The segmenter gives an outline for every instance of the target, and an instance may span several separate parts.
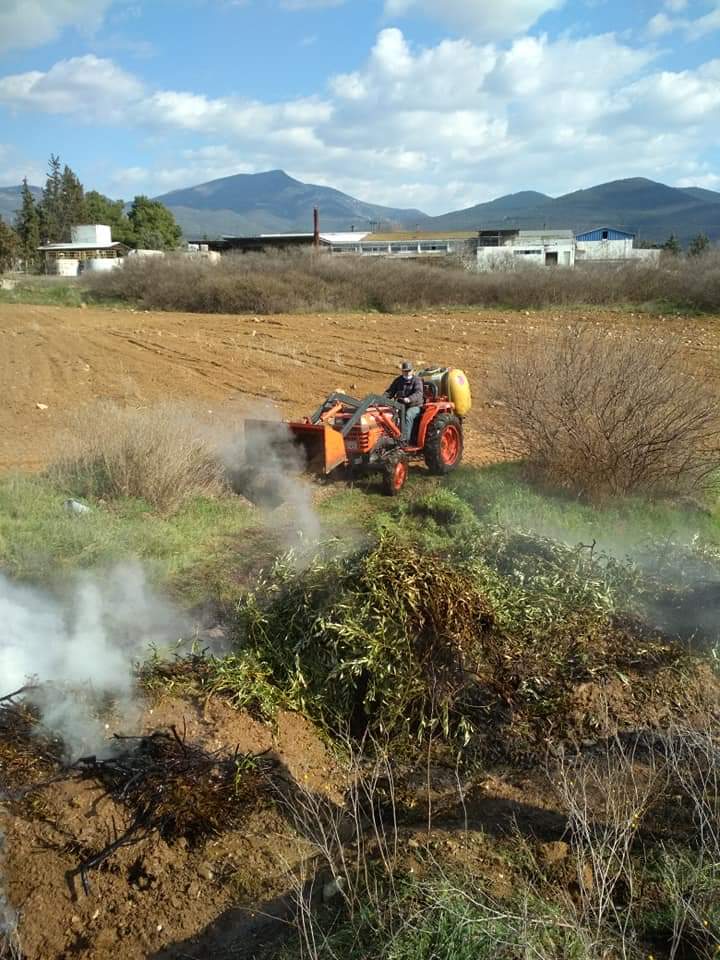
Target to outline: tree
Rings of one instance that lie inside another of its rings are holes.
[[[96,191],[90,191],[85,196],[85,214],[88,223],[99,224],[105,224],[111,227],[113,240],[121,242],[129,246],[135,246],[135,238],[132,224],[125,213],[125,203],[121,200],[114,201]]]
[[[133,228],[136,246],[141,249],[151,249],[168,250],[175,249],[178,245],[182,236],[182,232],[171,211],[160,202],[144,196],[136,196],[129,213],[129,219]]]
[[[18,260],[19,242],[16,232],[10,226],[5,224],[0,216],[0,273],[12,269]]]
[[[40,243],[40,218],[39,211],[28,185],[27,177],[23,181],[21,196],[21,207],[16,216],[15,229],[19,243],[19,255],[25,270],[30,270],[37,266],[39,258],[38,247]]]
[[[87,222],[85,207],[84,189],[76,174],[66,165],[62,174],[60,186],[59,216],[60,222],[60,236],[62,241],[69,241],[71,237],[71,226]]]
[[[71,226],[86,222],[84,189],[77,175],[66,165],[62,168],[59,156],[51,154],[48,167],[48,175],[39,208],[41,223],[41,235],[47,242],[68,242],[71,238]]]
[[[671,234],[667,241],[662,245],[662,249],[671,254],[676,255],[680,254],[682,250],[681,244],[675,234]]]
[[[699,256],[708,251],[710,247],[710,241],[708,236],[703,233],[699,233],[691,242],[688,251],[689,255],[694,256]]]
[[[61,232],[61,199],[62,179],[61,164],[59,156],[51,154],[48,166],[48,173],[42,197],[38,206],[41,234],[44,242],[58,242],[62,239]]]

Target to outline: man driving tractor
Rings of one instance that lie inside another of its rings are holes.
[[[424,385],[422,379],[414,373],[413,366],[410,361],[404,360],[401,366],[401,375],[395,378],[384,394],[388,398],[405,405],[406,409],[402,439],[403,443],[409,444],[414,424],[420,412],[424,399]]]

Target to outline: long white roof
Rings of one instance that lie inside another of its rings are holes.
[[[329,243],[347,243],[360,242],[369,235],[369,231],[347,231],[345,232],[321,232],[320,237],[322,241]]]
[[[39,246],[37,250],[44,251],[82,250],[89,249],[111,249],[125,246],[122,242],[117,242],[105,243],[81,242],[58,243],[48,244]]]

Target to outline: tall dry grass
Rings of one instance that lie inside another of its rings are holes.
[[[127,260],[122,269],[106,274],[88,274],[85,282],[95,297],[125,300],[152,309],[215,313],[270,313],[373,309],[386,312],[445,305],[538,308],[554,305],[666,304],[707,311],[720,310],[720,252],[692,258],[665,257],[659,267],[637,264],[616,267],[584,265],[573,270],[520,266],[511,270],[477,273],[457,264],[391,260],[369,257],[345,257],[301,251],[283,253],[227,255],[217,264],[181,257]]]
[[[632,335],[594,328],[570,327],[555,338],[521,344],[501,358],[493,391],[499,401],[498,438],[510,454],[524,459],[530,472],[544,482],[588,498],[634,494],[687,494],[706,484],[720,467],[720,418],[716,391],[685,370],[678,347],[669,341],[640,339]]]
[[[162,512],[170,512],[192,497],[214,495],[222,491],[224,483],[223,467],[213,450],[203,425],[190,410],[176,404],[163,403],[150,408],[122,408],[111,402],[102,402],[85,409],[76,417],[64,455],[51,468],[52,477],[75,496],[109,499],[128,497],[140,498]]]

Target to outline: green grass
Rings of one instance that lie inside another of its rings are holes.
[[[478,469],[466,467],[460,469],[448,479],[447,489],[472,506],[479,516],[509,527],[517,527],[541,536],[558,539],[571,545],[596,543],[597,549],[622,558],[650,540],[689,540],[696,536],[713,543],[720,544],[720,512],[717,504],[680,504],[670,501],[651,502],[639,497],[620,498],[600,505],[592,505],[564,495],[538,489],[523,479],[521,465],[504,463]]]
[[[315,920],[314,939],[317,959],[371,960],[518,960],[523,957],[538,960],[599,960],[610,955],[594,944],[590,931],[584,931],[567,909],[537,895],[517,895],[507,902],[491,899],[478,889],[477,880],[467,877],[454,883],[447,879],[420,880],[409,878],[398,880],[385,899],[377,897],[357,911],[353,919],[340,924],[326,917],[324,927]],[[301,955],[298,944],[293,944],[281,954],[285,960]]]
[[[171,516],[161,517],[140,500],[119,500],[110,504],[90,503],[91,512],[83,515],[69,514],[62,505],[68,494],[41,477],[13,476],[0,479],[0,568],[14,578],[46,584],[57,583],[76,569],[104,567],[127,558],[138,558],[144,562],[153,581],[166,585],[184,601],[193,602],[214,598],[222,599],[236,589],[233,578],[243,554],[243,536],[251,533],[256,522],[251,511],[235,498],[191,500]]]
[[[25,277],[17,281],[12,290],[0,289],[0,303],[79,307],[83,305],[96,305],[129,308],[133,305],[118,297],[98,297],[86,286],[77,280],[71,279],[64,279],[48,276]]]

